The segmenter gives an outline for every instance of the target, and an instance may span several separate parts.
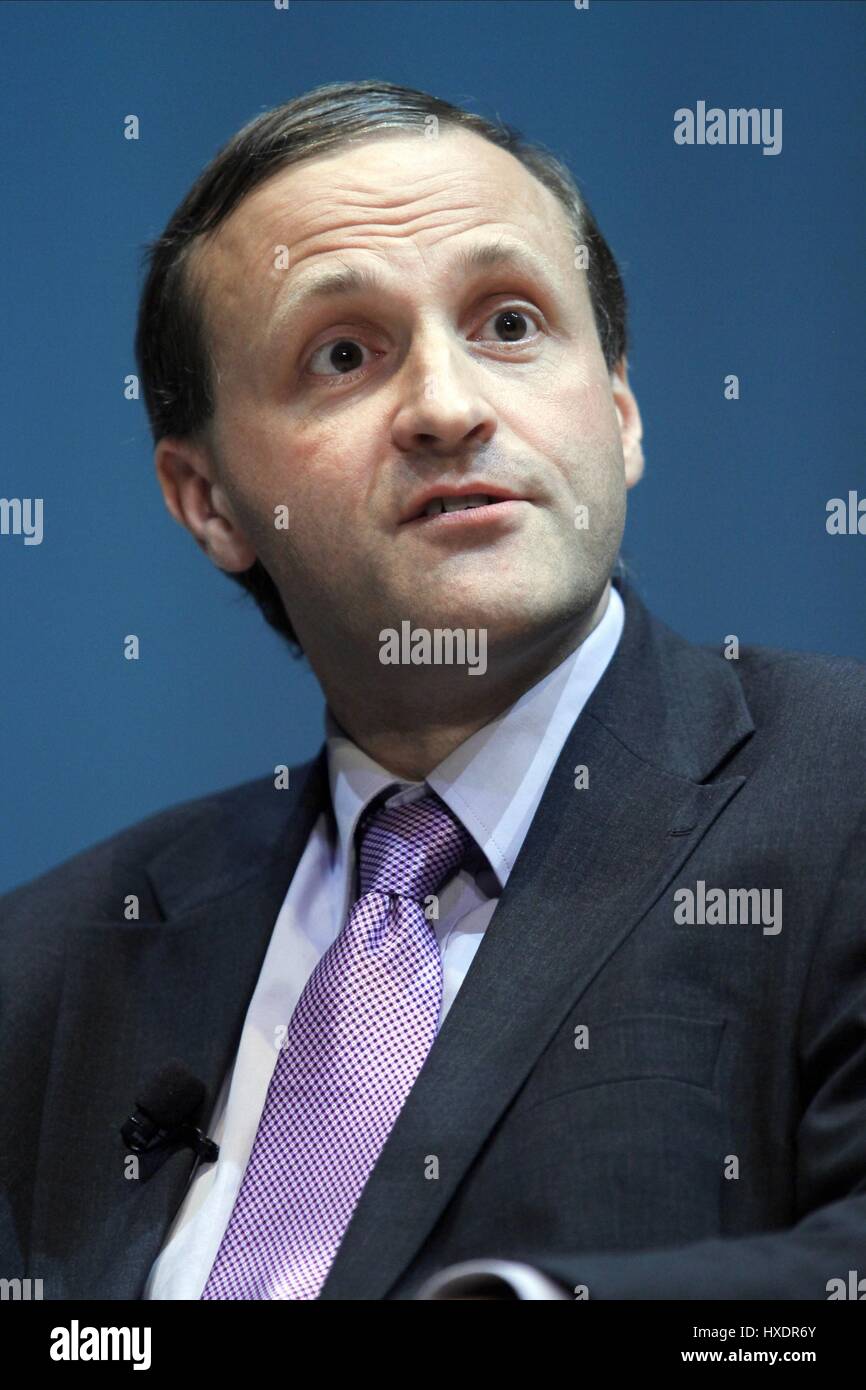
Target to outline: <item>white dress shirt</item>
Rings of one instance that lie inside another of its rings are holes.
[[[199,1299],[229,1220],[251,1152],[281,1040],[307,980],[344,925],[357,892],[354,838],[360,817],[374,797],[393,786],[387,805],[415,799],[432,788],[472,836],[474,856],[439,889],[439,919],[431,922],[441,951],[444,984],[440,1026],[463,982],[509,876],[564,742],[616,649],[624,623],[623,601],[613,584],[604,616],[577,650],[500,715],[461,744],[419,784],[395,777],[356,746],[330,716],[326,715],[328,769],[336,836],[324,812],[314,825],[278,915],[246,1018],[236,1059],[222,1086],[208,1132],[221,1148],[216,1164],[198,1164],[164,1245],[151,1270],[143,1296],[146,1300]],[[488,1260],[483,1267],[505,1279],[520,1298],[563,1297],[546,1277],[516,1263]],[[439,1275],[424,1297],[444,1297],[445,1279]]]

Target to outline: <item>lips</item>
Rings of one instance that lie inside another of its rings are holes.
[[[487,509],[501,503],[527,500],[504,489],[480,483],[472,483],[456,488],[452,487],[430,488],[414,501],[402,519],[402,523],[428,520],[446,514],[483,508]]]
[[[437,515],[443,512],[451,512],[470,509],[491,504],[491,498],[486,494],[471,494],[466,496],[444,496],[435,498],[428,502],[423,515],[428,516]]]

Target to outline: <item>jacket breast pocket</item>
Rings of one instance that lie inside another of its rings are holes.
[[[634,1250],[711,1238],[720,1234],[726,1160],[730,1153],[728,1099],[719,1063],[726,1022],[719,1018],[643,1013],[601,1016],[578,1003],[539,1058],[489,1146],[484,1171],[478,1176],[479,1192],[505,1194],[496,1215],[508,1209],[528,1248]]]
[[[635,1014],[587,1022],[570,1021],[545,1050],[523,1088],[518,1103],[521,1110],[545,1103],[559,1096],[596,1086],[653,1079],[664,1079],[711,1090],[724,1027],[724,1020],[653,1014]]]

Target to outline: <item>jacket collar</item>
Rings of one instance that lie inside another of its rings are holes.
[[[638,757],[662,771],[698,782],[705,780],[755,729],[734,665],[718,652],[686,641],[648,611],[629,579],[617,581],[625,604],[626,620],[619,647],[585,711],[587,717],[600,723]]]

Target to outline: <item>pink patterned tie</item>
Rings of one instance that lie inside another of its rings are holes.
[[[441,957],[435,934],[421,904],[460,866],[470,840],[466,832],[437,797],[429,793],[418,800],[374,813],[363,835],[360,852],[360,895],[339,935],[317,965],[299,998],[275,1065],[249,1162],[202,1299],[316,1299],[363,1189],[437,1034],[443,984]]]

